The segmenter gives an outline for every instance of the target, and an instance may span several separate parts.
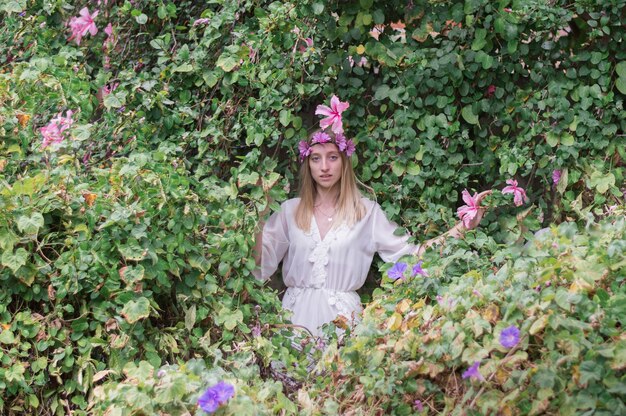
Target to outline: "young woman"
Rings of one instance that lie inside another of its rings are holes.
[[[314,335],[320,335],[320,327],[342,314],[351,323],[357,321],[362,308],[357,290],[364,284],[375,253],[379,254],[385,262],[394,262],[406,254],[420,254],[425,248],[408,243],[409,236],[395,236],[397,225],[388,220],[379,204],[362,196],[358,188],[350,157],[355,146],[341,134],[320,130],[311,135],[308,142],[300,144],[301,165],[299,198],[289,199],[282,204],[280,211],[273,213],[257,235],[256,244],[257,278],[267,280],[275,271],[282,260],[282,277],[287,288],[283,300],[283,308],[292,311],[291,322],[306,328]],[[476,227],[482,216],[480,211],[466,228],[461,222],[439,238],[427,242],[425,246],[438,243],[448,236],[459,237],[466,229]]]

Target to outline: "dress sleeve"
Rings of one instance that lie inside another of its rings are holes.
[[[285,255],[289,247],[288,219],[284,209],[272,214],[264,226],[262,234],[262,245],[261,266],[253,273],[257,279],[265,281],[269,279],[276,271],[279,264]]]
[[[385,214],[379,204],[374,203],[372,215],[372,237],[375,250],[385,262],[394,262],[404,255],[415,253],[419,247],[408,242],[409,237],[407,234],[400,236],[393,234],[399,225],[387,219]]]

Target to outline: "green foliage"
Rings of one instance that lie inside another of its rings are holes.
[[[110,409],[122,412],[192,412],[201,389],[223,376],[236,383],[238,395],[225,412],[290,413],[313,409],[332,414],[363,392],[380,394],[385,379],[401,380],[398,363],[377,351],[357,385],[352,377],[364,368],[357,359],[338,400],[323,402],[337,369],[296,398],[297,385],[307,380],[307,354],[316,355],[307,343],[304,356],[293,349],[275,293],[253,280],[251,248],[257,219],[271,196],[272,208],[294,193],[297,143],[315,126],[314,108],[333,94],[350,103],[343,124],[358,144],[354,160],[358,176],[371,186],[390,217],[422,239],[435,235],[452,221],[461,190],[499,188],[507,178],[516,178],[532,198],[529,207],[497,207],[485,217],[483,234],[472,241],[478,254],[461,245],[449,248],[437,278],[400,287],[412,304],[422,297],[433,318],[443,313],[425,297],[456,296],[467,289],[455,275],[472,270],[491,285],[505,283],[514,305],[494,292],[488,301],[511,311],[507,319],[534,333],[532,339],[546,350],[523,344],[528,358],[507,364],[497,347],[481,355],[499,329],[489,323],[472,329],[448,320],[445,346],[421,350],[430,367],[422,385],[413,377],[399,394],[383,392],[380,404],[407,413],[408,397],[420,397],[440,410],[478,398],[472,410],[521,407],[526,413],[590,403],[588,396],[564,400],[578,386],[591,386],[585,395],[596,393],[609,413],[623,393],[623,346],[610,331],[622,308],[622,283],[608,283],[623,266],[594,282],[578,281],[586,298],[559,281],[537,295],[506,271],[524,268],[516,262],[491,277],[492,255],[500,267],[507,256],[559,263],[554,273],[575,272],[562,264],[563,258],[497,250],[498,244],[514,244],[549,223],[571,218],[589,223],[624,204],[624,101],[626,78],[622,0],[496,1],[361,1],[357,2],[173,1],[152,0],[69,3],[34,0],[14,0],[0,5],[0,250],[0,413],[79,414]],[[447,388],[441,375],[454,375],[470,362],[470,356],[490,357],[489,372],[502,367],[528,388],[505,400],[500,395],[510,387],[474,395],[473,386],[443,400]],[[68,22],[82,7],[99,8],[96,35],[86,34],[79,45],[69,40]],[[584,260],[569,252],[584,266],[612,263],[615,254],[602,255],[596,248],[605,246],[608,253],[623,250],[622,237],[607,230],[615,242],[589,238],[589,250],[599,258]],[[69,110],[75,113],[61,143],[43,148],[41,128]],[[282,390],[271,379],[271,361],[280,361],[289,368]],[[360,332],[355,339],[376,351],[380,323],[370,320],[371,340]],[[476,299],[456,307],[452,318],[488,307]],[[378,299],[369,310],[393,311],[394,299]],[[593,307],[604,312],[600,335],[590,322]],[[360,350],[349,341],[341,360]],[[560,169],[562,178],[553,185],[552,170]],[[536,312],[522,318],[522,304]],[[162,366],[168,377],[153,375]],[[440,266],[430,258],[432,273]],[[555,334],[544,335],[548,324]]]
[[[547,229],[523,246],[502,246],[491,251],[483,249],[479,257],[475,251],[477,240],[457,243],[443,249],[443,256],[430,255],[424,263],[431,275],[383,285],[365,311],[363,321],[335,354],[320,364],[327,373],[327,378],[307,388],[307,394],[315,399],[310,408],[322,413],[333,401],[340,413],[375,414],[414,414],[414,401],[420,400],[424,408],[451,414],[531,414],[550,413],[570,415],[588,412],[595,414],[622,414],[625,410],[626,384],[623,330],[624,320],[626,262],[623,255],[626,225],[622,215],[580,231],[572,222]],[[520,328],[520,340],[513,348],[506,348],[499,341],[500,331],[510,326]],[[479,362],[483,381],[461,378],[462,373],[475,362]]]

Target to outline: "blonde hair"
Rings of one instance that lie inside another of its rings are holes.
[[[337,185],[339,189],[337,204],[334,227],[344,222],[349,226],[353,225],[364,217],[365,213],[365,208],[361,201],[361,193],[357,184],[359,183],[354,172],[351,160],[344,152],[339,152],[342,163],[342,172],[341,177]],[[300,169],[300,182],[299,191],[300,201],[295,213],[295,221],[297,226],[304,231],[309,231],[311,226],[311,219],[314,213],[314,205],[317,194],[316,184],[312,176],[309,164],[308,157],[302,163]],[[334,139],[332,132],[327,132]]]

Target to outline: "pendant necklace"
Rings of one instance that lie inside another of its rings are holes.
[[[333,220],[332,216],[333,215],[337,212],[335,210],[332,215],[331,216],[328,215],[318,207],[315,207],[320,213],[326,217],[328,222],[332,222]]]

